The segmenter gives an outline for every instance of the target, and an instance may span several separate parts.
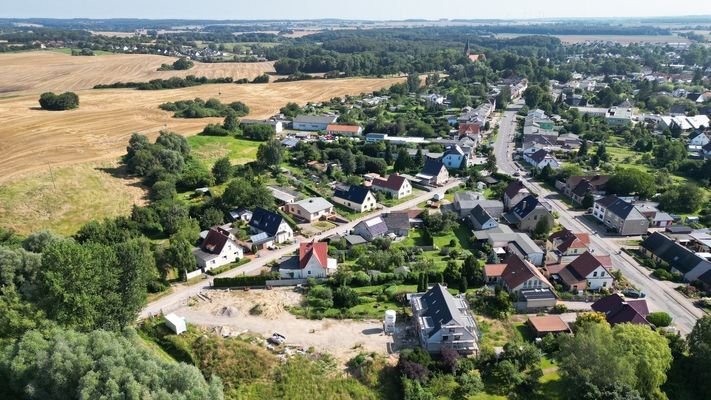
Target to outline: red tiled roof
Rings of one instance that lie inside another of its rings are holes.
[[[380,187],[396,191],[399,191],[402,186],[407,179],[397,174],[390,174],[387,180],[379,179],[373,179],[373,186]]]
[[[345,132],[349,132],[356,133],[360,130],[360,126],[354,125],[353,125],[328,124],[326,131]]]
[[[556,315],[549,315],[547,316],[538,316],[530,317],[528,321],[529,323],[537,333],[549,333],[570,332],[570,329],[567,323],[563,321],[561,317]]]
[[[583,233],[574,233],[567,229],[563,229],[551,235],[548,239],[556,248],[558,250],[564,253],[569,249],[582,248],[587,248],[590,242],[589,234]]]
[[[486,264],[484,267],[484,273],[486,277],[501,277],[507,265],[508,264]]]
[[[299,266],[302,270],[304,268],[312,257],[315,256],[319,262],[322,267],[327,267],[328,251],[328,247],[327,243],[323,242],[303,242],[300,244],[299,257]]]
[[[503,261],[506,265],[506,267],[501,275],[502,279],[510,290],[512,290],[519,286],[528,280],[535,277],[545,283],[550,284],[547,280],[537,268],[529,262],[522,259],[516,254],[510,256]]]

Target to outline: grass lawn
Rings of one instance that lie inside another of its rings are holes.
[[[522,341],[523,337],[521,334],[510,321],[506,320],[506,321],[479,316],[477,316],[477,324],[482,334],[481,347],[502,347],[507,343],[514,341]]]
[[[130,214],[133,204],[144,204],[146,192],[138,179],[126,177],[116,161],[94,163],[86,163],[60,167],[47,168],[43,171],[30,174],[7,183],[0,184],[0,226],[13,229],[21,234],[47,229],[63,235],[73,235],[81,226],[90,221]]]
[[[187,138],[192,151],[207,167],[211,168],[216,160],[225,156],[229,158],[233,164],[243,164],[252,161],[256,159],[257,149],[261,142],[252,141],[230,137],[206,136],[195,135]]]
[[[468,397],[468,400],[505,400],[508,398],[505,396],[501,395],[497,395],[485,393],[478,393],[478,394]]]

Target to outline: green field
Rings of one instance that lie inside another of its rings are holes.
[[[235,138],[227,136],[223,137],[213,136],[203,136],[198,135],[192,136],[187,139],[192,151],[206,166],[211,167],[216,160],[227,156],[233,164],[243,164],[252,161],[256,159],[257,149],[260,143],[258,142]]]

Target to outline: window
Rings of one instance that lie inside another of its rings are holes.
[[[603,270],[600,274],[601,277],[604,277],[605,276],[605,272]]]
[[[309,271],[306,272],[310,275],[311,273],[310,269]]]
[[[443,335],[442,337],[442,341],[447,341],[449,337],[447,335]]]
[[[455,332],[455,328],[449,328],[449,332],[451,333]]]
[[[597,277],[598,272],[596,271],[594,272],[593,273],[593,277]]]

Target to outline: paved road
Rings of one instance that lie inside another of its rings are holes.
[[[648,302],[653,311],[666,311],[671,315],[677,328],[684,334],[689,334],[697,319],[703,316],[704,312],[698,308],[686,297],[674,290],[674,285],[654,279],[651,275],[651,271],[641,266],[631,257],[625,253],[617,254],[620,250],[619,237],[603,237],[606,233],[602,227],[586,220],[582,213],[570,210],[566,204],[560,200],[560,195],[550,191],[541,185],[529,179],[523,179],[525,186],[532,192],[538,194],[540,199],[545,199],[550,205],[552,210],[559,214],[558,222],[565,227],[575,232],[589,232],[591,240],[590,249],[594,252],[610,254],[614,266],[619,269],[631,283],[646,293]],[[498,167],[501,172],[511,175],[517,168],[511,158],[513,146],[512,142],[515,129],[515,111],[506,110],[502,119],[497,140],[494,147]]]
[[[168,312],[178,307],[188,299],[196,295],[201,291],[209,287],[206,281],[201,281],[191,285],[181,285],[174,287],[173,293],[160,298],[146,305],[139,315],[139,320],[163,312]],[[423,202],[428,200],[438,193],[443,195],[445,191],[461,184],[461,180],[453,179],[446,185],[429,192],[425,192],[414,198],[405,202],[389,208],[384,208],[355,220],[309,238],[318,240],[336,234],[340,234],[351,229],[360,222],[390,211],[398,211],[412,208]],[[295,243],[264,254],[250,262],[234,269],[218,275],[220,278],[254,274],[258,273],[261,269],[271,262],[297,251],[299,247],[299,243]]]

